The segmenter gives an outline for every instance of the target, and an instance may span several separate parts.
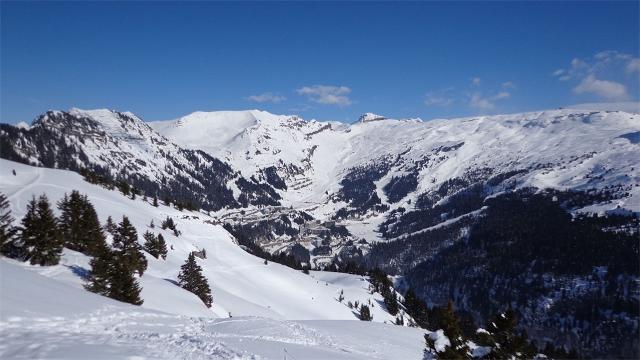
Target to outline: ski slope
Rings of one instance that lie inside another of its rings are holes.
[[[125,214],[136,227],[140,239],[146,230],[163,234],[169,249],[167,260],[158,260],[145,253],[150,266],[141,278],[143,306],[135,307],[87,292],[82,287],[90,259],[85,255],[66,249],[59,265],[48,267],[31,266],[6,259],[1,260],[0,320],[3,334],[0,354],[1,358],[85,358],[81,354],[104,354],[105,358],[124,358],[134,356],[154,358],[241,358],[256,355],[267,358],[282,358],[284,348],[305,356],[297,358],[396,358],[395,352],[414,358],[419,356],[423,347],[422,330],[390,325],[360,322],[355,311],[346,306],[347,301],[373,304],[371,310],[374,322],[394,323],[395,318],[386,312],[380,295],[368,293],[368,282],[360,276],[314,272],[309,275],[272,262],[265,265],[263,260],[245,252],[221,226],[205,222],[212,219],[205,214],[178,210],[164,206],[154,207],[139,197],[134,201],[114,191],[84,182],[80,175],[68,171],[33,167],[0,159],[0,191],[8,196],[12,213],[18,224],[31,197],[45,193],[52,204],[74,189],[88,195],[103,224],[110,215],[116,222]],[[175,285],[179,269],[191,251],[206,249],[208,259],[198,260],[212,288],[213,306],[209,309],[194,295]],[[173,218],[182,234],[177,238],[172,232],[160,230],[159,224],[168,216]],[[341,341],[340,332],[351,333],[353,339]],[[336,300],[342,289],[346,299],[341,303]],[[158,226],[149,229],[151,220]],[[384,335],[384,343],[377,340]]]

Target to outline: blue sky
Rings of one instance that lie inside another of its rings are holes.
[[[353,121],[363,112],[373,112],[396,118],[419,117],[424,119],[535,110],[588,102],[638,101],[639,94],[639,2],[453,2],[251,3],[95,2],[87,3],[1,2],[0,122],[29,121],[47,109],[104,108],[132,111],[147,120],[171,119],[199,110],[259,109],[325,120]]]

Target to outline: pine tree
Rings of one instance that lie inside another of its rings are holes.
[[[19,238],[16,235],[17,229],[13,225],[14,218],[12,217],[8,200],[4,194],[0,192],[0,254],[15,259],[22,259],[24,256],[24,249]]]
[[[156,236],[152,233],[148,231],[147,231],[143,234],[143,238],[145,241],[143,247],[144,250],[154,257],[157,258],[159,257],[157,240]]]
[[[206,278],[202,274],[202,269],[197,263],[194,254],[190,253],[185,263],[181,266],[181,270],[178,276],[179,284],[184,289],[193,293],[199,297],[207,307],[211,307],[212,301],[211,290]]]
[[[111,277],[111,284],[109,293],[109,297],[121,301],[136,305],[140,305],[144,302],[140,298],[141,289],[131,270],[127,257],[123,254],[116,253],[115,260],[113,263],[113,274]]]
[[[58,204],[61,214],[59,221],[59,227],[66,247],[83,253],[92,256],[96,255],[100,251],[106,246],[105,240],[105,236],[101,228],[96,211],[86,195],[81,195],[78,191],[74,190],[69,197],[65,193],[65,196]]]
[[[382,293],[384,300],[385,306],[386,306],[389,313],[390,314],[395,316],[398,313],[399,309],[398,301],[396,292],[394,291],[392,287],[385,286],[383,289]]]
[[[153,199],[153,205],[154,207],[158,207],[159,206],[158,201],[158,200],[157,196],[154,196]]]
[[[21,236],[26,249],[26,256],[32,265],[50,266],[58,264],[63,249],[63,245],[59,231],[57,227],[57,221],[52,211],[47,197],[43,193],[36,202],[35,196],[29,203],[27,209],[27,213],[22,221],[23,230]]]
[[[522,332],[517,332],[517,318],[514,311],[509,307],[505,312],[498,315],[487,326],[487,331],[481,339],[480,343],[484,346],[490,346],[493,350],[485,357],[488,359],[525,359],[532,358],[535,354],[536,350],[530,343],[527,338],[526,333]]]
[[[147,262],[141,251],[141,247],[138,243],[137,231],[126,216],[123,216],[122,222],[119,224],[113,237],[113,245],[117,256],[122,258],[123,266],[130,270],[133,272],[137,272],[141,276],[147,268]]]
[[[166,243],[162,234],[158,234],[157,238],[157,242],[158,246],[159,254],[162,258],[166,260],[167,254],[168,253]]]
[[[111,296],[111,286],[113,282],[113,277],[115,276],[114,261],[114,252],[107,248],[104,248],[100,253],[96,254],[90,263],[91,268],[88,279],[88,284],[84,285],[86,289],[95,293],[105,296]]]
[[[372,321],[373,318],[370,312],[369,306],[362,304],[360,308],[360,320],[365,321]]]
[[[112,235],[112,236],[115,235],[117,228],[117,227],[113,220],[111,216],[108,216],[105,227],[105,231]]]
[[[437,358],[442,359],[453,359],[455,360],[470,359],[469,349],[463,336],[460,328],[460,324],[453,307],[453,303],[450,301],[447,307],[443,312],[441,322],[439,326],[443,331],[444,335],[449,339],[450,345],[446,346],[442,352],[435,349],[434,340],[427,335],[424,336],[427,344],[427,349],[431,352],[436,354]]]

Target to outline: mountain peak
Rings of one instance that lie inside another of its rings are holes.
[[[363,123],[368,122],[383,120],[386,120],[387,118],[381,115],[376,114],[368,112],[360,116],[357,122]]]

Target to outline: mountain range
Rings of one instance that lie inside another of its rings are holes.
[[[354,264],[368,268],[379,268],[397,277],[397,288],[413,288],[427,303],[441,305],[450,300],[477,323],[508,306],[520,311],[524,326],[536,340],[579,349],[584,355],[623,357],[638,354],[638,244],[628,239],[637,238],[640,207],[640,114],[617,111],[562,109],[515,114],[424,121],[420,119],[393,119],[367,112],[355,123],[307,120],[294,115],[276,115],[260,110],[196,112],[174,120],[146,122],[131,112],[72,109],[68,111],[49,111],[37,117],[30,126],[0,124],[0,158],[34,166],[76,171],[94,182],[130,187],[140,194],[201,212],[238,238],[247,239],[262,251],[274,254],[284,252],[320,270],[332,264]]]

